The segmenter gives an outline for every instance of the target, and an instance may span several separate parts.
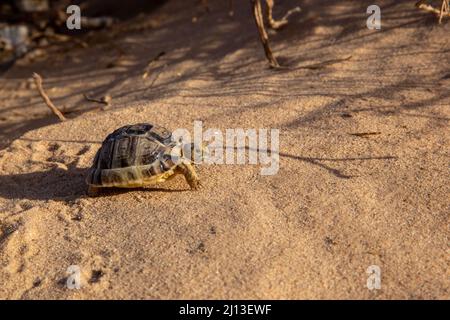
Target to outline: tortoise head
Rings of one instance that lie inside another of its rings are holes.
[[[208,158],[209,154],[208,148],[205,144],[187,143],[183,145],[182,150],[182,157],[183,157],[190,160],[191,162],[195,164],[199,164],[203,162],[204,160]]]

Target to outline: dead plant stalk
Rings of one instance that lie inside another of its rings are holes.
[[[38,91],[45,103],[51,110],[61,121],[65,121],[67,120],[61,112],[52,102],[46,93],[43,88],[43,81],[42,77],[38,74],[37,73],[33,73],[33,78],[36,84]]]

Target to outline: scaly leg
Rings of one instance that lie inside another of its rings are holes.
[[[202,187],[198,176],[194,168],[191,164],[187,162],[184,162],[178,166],[179,169],[184,176],[190,186],[192,190],[197,190]]]
[[[156,183],[161,183],[169,180],[175,176],[173,175],[175,175],[173,170],[170,170],[166,172],[160,175],[161,176],[157,179]]]

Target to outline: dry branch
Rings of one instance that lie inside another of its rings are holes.
[[[67,120],[61,112],[54,105],[51,101],[47,94],[45,92],[42,85],[43,81],[41,76],[37,73],[33,73],[33,78],[36,84],[38,90],[45,103],[51,110],[61,121],[65,121]]]
[[[280,66],[273,54],[269,44],[268,36],[264,26],[263,14],[262,13],[262,8],[260,0],[251,0],[252,2],[253,15],[257,26],[261,42],[263,46],[267,60],[268,60],[271,67],[276,68],[280,67]]]
[[[112,100],[111,96],[107,95],[104,96],[99,99],[94,98],[89,96],[90,95],[84,94],[84,97],[87,101],[92,102],[103,104],[109,106]]]
[[[425,3],[425,0],[421,0],[416,3],[416,7],[425,11],[434,13],[435,14],[439,17],[439,23],[442,23],[442,20],[444,16],[446,16],[450,17],[450,5],[449,0],[442,0],[441,10],[435,8],[431,5]]]
[[[301,11],[300,7],[296,7],[290,10],[279,20],[275,20],[273,17],[273,12],[274,0],[266,0],[267,8],[266,14],[269,27],[276,30],[288,24],[288,18],[293,14]]]

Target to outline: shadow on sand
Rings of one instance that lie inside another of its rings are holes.
[[[72,166],[66,170],[59,168],[54,168],[49,170],[29,173],[5,175],[0,176],[0,197],[12,199],[45,200],[50,200],[67,202],[71,202],[81,198],[88,197],[85,179],[88,168],[79,168]],[[109,188],[101,189],[101,191],[96,197],[112,196],[125,193],[130,191],[143,190],[151,192],[181,192],[190,190],[188,189],[168,189],[156,187],[147,188]]]

